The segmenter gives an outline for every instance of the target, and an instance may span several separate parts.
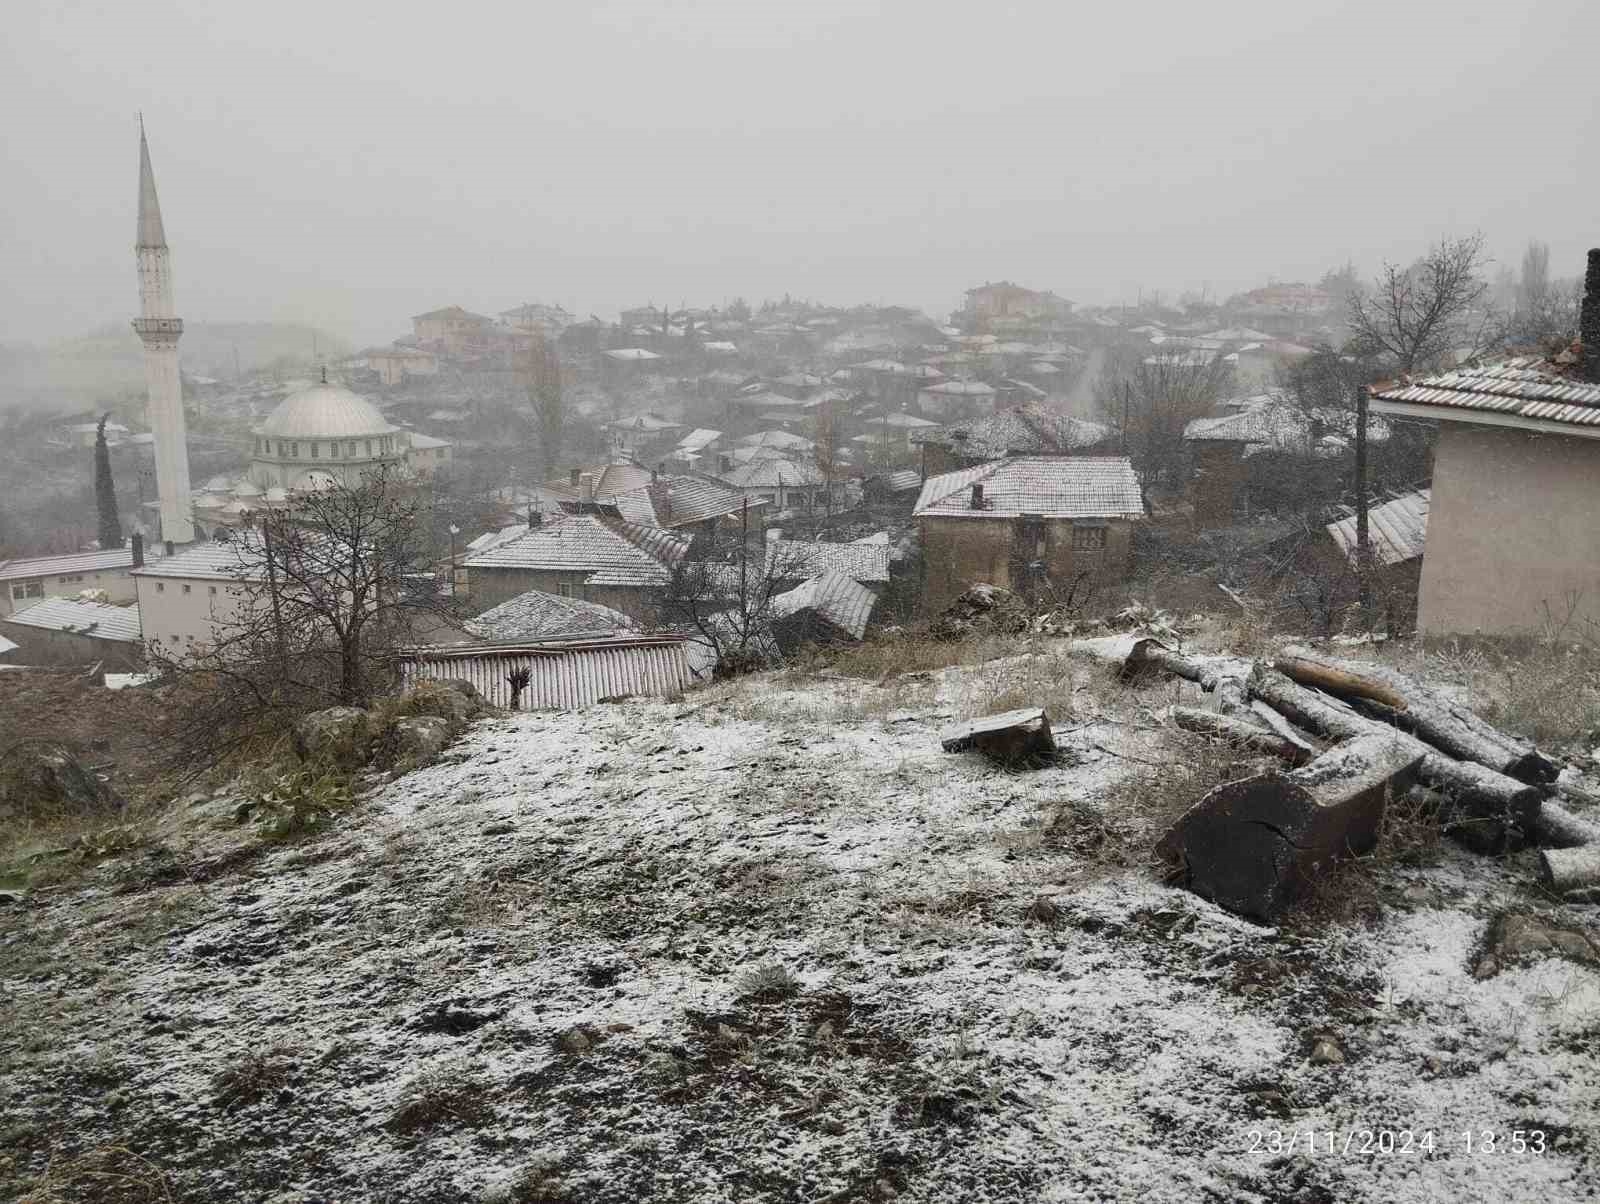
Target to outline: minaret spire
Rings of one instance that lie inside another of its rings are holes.
[[[193,540],[190,487],[177,348],[184,326],[175,313],[170,261],[141,114],[140,121],[140,182],[136,248],[142,315],[132,323],[144,344],[148,394],[147,413],[154,437],[155,466],[160,503],[161,539],[184,544]]]
[[[147,142],[141,115],[140,122],[140,174],[136,247],[166,247],[166,240]]]

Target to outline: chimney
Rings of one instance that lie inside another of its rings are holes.
[[[529,530],[536,530],[542,527],[542,513],[530,506],[528,517],[528,524]]]
[[[718,457],[719,471],[723,473],[731,472],[733,467],[731,454],[722,453]]]
[[[984,492],[982,483],[974,483],[971,487],[971,497],[970,508],[976,510],[980,510],[984,508]]]
[[[582,474],[580,468],[573,468],[570,472],[570,485],[575,488],[579,486]]]
[[[169,557],[173,556],[175,554],[174,543],[172,540],[165,540],[165,555]]]
[[[135,531],[131,537],[132,568],[139,568],[144,566],[144,557],[143,536],[141,532]]]
[[[582,474],[580,480],[580,500],[591,507],[595,499],[595,480],[593,474]]]
[[[1580,314],[1579,331],[1581,343],[1580,374],[1585,382],[1600,383],[1600,247],[1588,252],[1585,288]]]
[[[651,485],[658,483],[659,466],[651,468]]]

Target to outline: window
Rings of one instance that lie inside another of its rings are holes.
[[[373,444],[371,440],[365,440],[365,453],[368,458],[373,457]]]
[[[186,595],[192,593],[191,586],[186,583],[182,585],[182,593]]]
[[[317,441],[310,444],[310,456],[313,460],[319,458],[319,451],[320,445]]]
[[[440,448],[436,450],[436,458],[441,460],[445,457],[446,449]]]
[[[1075,525],[1072,531],[1072,549],[1077,550],[1103,550],[1106,542],[1106,528],[1102,526],[1089,526]]]
[[[164,593],[165,589],[165,583],[157,582],[155,586],[156,592],[160,593]]]
[[[289,443],[290,450],[289,454],[291,458],[299,458],[298,442],[297,441]]]
[[[571,582],[560,582],[558,586],[558,596],[582,600],[583,594],[583,587],[581,583]]]
[[[20,582],[12,585],[11,594],[13,600],[21,600],[42,597],[43,593],[43,585],[42,581]]]
[[[354,459],[357,454],[357,447],[356,442],[352,441],[347,444],[347,458]]]
[[[208,591],[209,595],[216,595],[218,592],[217,587],[213,585],[208,586]]]

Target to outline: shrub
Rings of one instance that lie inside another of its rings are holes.
[[[282,839],[316,830],[328,822],[337,812],[346,808],[351,800],[351,778],[336,770],[307,765],[267,778],[252,790],[252,816],[270,838]]]

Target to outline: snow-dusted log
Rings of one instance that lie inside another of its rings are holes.
[[[1535,817],[1530,835],[1542,845],[1553,848],[1574,848],[1589,844],[1600,845],[1600,825],[1575,815],[1555,803],[1545,800]]]
[[[1248,701],[1247,684],[1252,662],[1236,657],[1186,654],[1173,649],[1153,637],[1136,640],[1123,665],[1123,675],[1130,679],[1137,679],[1155,671],[1163,671],[1196,683],[1216,697],[1223,712],[1233,714],[1242,713],[1248,722]]]
[[[1303,764],[1313,755],[1298,743],[1260,725],[1247,722],[1234,716],[1197,708],[1175,706],[1172,710],[1173,720],[1179,728],[1199,734],[1218,738],[1240,748],[1279,757],[1296,766]]]
[[[1542,785],[1555,781],[1559,767],[1527,740],[1501,732],[1468,708],[1453,702],[1436,690],[1390,667],[1342,660],[1305,647],[1292,646],[1274,660],[1274,667],[1295,681],[1347,698],[1364,700],[1376,717],[1412,733],[1455,759],[1471,761],[1529,784]]]
[[[1572,848],[1545,849],[1540,851],[1541,879],[1547,888],[1558,894],[1589,890],[1600,890],[1600,842]]]
[[[1011,765],[1042,761],[1054,753],[1056,748],[1048,715],[1041,708],[1026,708],[970,720],[954,726],[941,733],[941,745],[945,752],[957,752],[975,749],[1000,762]]]
[[[1391,733],[1374,731],[1344,742],[1299,769],[1286,773],[1274,771],[1217,786],[1184,814],[1163,837],[1156,849],[1184,885],[1235,913],[1266,920],[1278,915],[1317,876],[1342,857],[1367,852],[1375,845],[1388,791],[1406,788],[1422,753],[1419,741],[1393,739]]]
[[[1421,750],[1417,771],[1422,780],[1440,788],[1452,797],[1461,813],[1475,819],[1495,819],[1527,831],[1543,800],[1538,788],[1477,763],[1455,759],[1411,735],[1365,717],[1340,702],[1297,683],[1264,665],[1258,665],[1250,680],[1250,692],[1308,731],[1330,739],[1349,740],[1377,732],[1405,747]]]

